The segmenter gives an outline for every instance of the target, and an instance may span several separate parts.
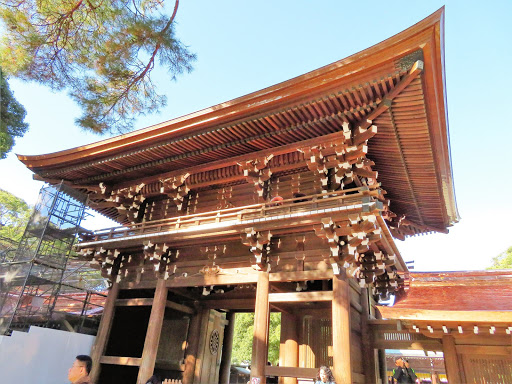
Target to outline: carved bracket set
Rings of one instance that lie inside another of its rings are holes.
[[[260,197],[266,198],[266,192],[268,181],[271,177],[272,173],[269,166],[269,162],[273,157],[273,155],[269,155],[269,156],[258,158],[254,160],[247,161],[239,164],[243,171],[243,174],[247,181],[251,183],[255,186],[257,192]]]
[[[269,257],[270,249],[270,243],[272,236],[271,231],[263,231],[259,232],[252,228],[246,228],[245,233],[241,235],[242,243],[249,247],[254,256],[253,267],[257,270],[265,270],[270,271],[271,266]]]
[[[160,193],[165,194],[175,203],[180,212],[183,208],[183,204],[189,193],[190,189],[187,184],[187,180],[190,175],[191,174],[187,173],[186,174],[165,179],[160,180],[162,185],[160,189]]]

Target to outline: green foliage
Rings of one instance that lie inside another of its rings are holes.
[[[4,159],[13,147],[16,137],[22,137],[26,132],[28,128],[28,124],[24,122],[26,112],[24,108],[15,98],[9,87],[7,80],[4,76],[2,69],[0,67],[0,159]]]
[[[277,365],[279,361],[280,340],[281,326],[281,313],[272,312],[270,315],[269,336],[269,344],[268,359],[273,365]]]
[[[235,315],[234,338],[232,353],[232,364],[250,363],[252,354],[252,346],[254,327],[254,313],[238,313]]]
[[[83,115],[76,121],[82,128],[98,132],[124,132],[132,127],[134,115],[154,112],[166,104],[166,97],[158,94],[150,76],[156,62],[167,68],[172,79],[185,71],[191,71],[195,56],[174,36],[173,21],[179,4],[176,0],[173,14],[169,16],[163,13],[164,0],[103,1],[99,0],[4,0],[0,5],[0,18],[5,26],[5,32],[0,42],[0,64],[7,73],[27,81],[36,81],[57,90],[68,89],[72,98],[82,107]]]
[[[250,363],[252,355],[252,348],[254,328],[254,313],[237,313],[235,317],[235,322],[234,339],[232,353],[232,364]],[[274,365],[278,364],[279,358],[280,339],[281,325],[281,314],[273,312],[270,315],[269,338],[269,347],[268,360]]]
[[[9,244],[18,243],[23,235],[27,223],[30,218],[32,208],[23,200],[6,191],[0,189],[0,244],[3,248],[7,248]]]
[[[512,247],[509,247],[508,249],[492,259],[492,265],[487,269],[512,269]]]

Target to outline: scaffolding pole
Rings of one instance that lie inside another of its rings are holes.
[[[38,200],[21,240],[13,257],[3,259],[0,263],[0,334],[10,334],[14,329],[25,331],[32,325],[61,328],[62,323],[70,331],[70,320],[75,323],[75,331],[93,333],[101,312],[105,297],[106,283],[101,277],[98,271],[92,269],[78,259],[73,249],[74,243],[85,230],[79,226],[85,214],[87,195],[68,188],[64,183],[54,185],[47,185],[41,188]]]

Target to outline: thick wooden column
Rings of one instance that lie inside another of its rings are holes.
[[[261,384],[266,384],[265,369],[268,356],[268,335],[269,313],[269,274],[261,270],[258,274],[255,309],[254,329],[254,333],[251,368],[251,378],[259,378]]]
[[[156,289],[147,330],[137,382],[139,384],[145,384],[149,378],[153,375],[162,327],[166,305],[167,297],[167,292],[166,281],[163,279],[159,279],[156,286]]]
[[[377,349],[377,354],[379,365],[379,378],[384,384],[387,380],[387,369],[388,369],[386,361],[385,349],[379,349],[378,351]],[[393,366],[388,368],[391,370],[395,367]]]
[[[205,310],[203,309],[198,311],[192,318],[187,339],[187,344],[185,362],[185,366],[183,374],[183,384],[193,384],[194,380],[194,376],[196,361],[197,359],[199,342],[202,320],[205,315]]]
[[[377,383],[375,351],[373,347],[373,342],[371,333],[369,327],[368,322],[370,315],[370,307],[368,293],[368,288],[362,288],[361,293],[361,300],[362,312],[361,316],[362,320],[361,325],[361,333],[363,353],[363,366],[366,383]]]
[[[445,366],[448,379],[449,383],[462,383],[461,375],[459,373],[461,367],[459,365],[456,350],[454,337],[451,335],[444,335],[442,339],[444,358]]]
[[[298,342],[297,321],[298,321],[297,317],[289,313],[283,312],[281,314],[281,331],[282,359],[281,357],[282,366],[289,367],[298,367],[299,359],[299,347]],[[297,384],[297,378],[284,377],[286,378],[280,378],[280,383],[285,384]]]
[[[98,330],[91,353],[92,363],[93,361],[92,369],[90,375],[92,382],[98,382],[100,372],[101,368],[100,359],[104,355],[109,337],[115,311],[115,305],[119,292],[119,283],[114,282],[108,294],[104,307],[103,313]]]
[[[228,322],[227,326],[224,330],[224,334],[222,350],[222,357],[220,369],[220,377],[219,384],[229,384],[230,372],[232,350],[234,334],[235,316],[235,312],[228,312],[226,318]]]
[[[333,373],[336,383],[341,384],[348,384],[352,383],[351,353],[350,352],[350,335],[351,331],[350,322],[350,300],[349,285],[346,280],[342,280],[339,275],[334,275],[333,280],[332,322],[333,346]]]

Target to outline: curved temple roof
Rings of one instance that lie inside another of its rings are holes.
[[[162,178],[186,172],[193,174],[236,164],[236,159],[266,153],[291,154],[304,143],[321,142],[342,129],[342,124],[347,121],[352,127],[376,125],[378,132],[369,142],[368,158],[374,161],[379,178],[395,213],[405,216],[425,233],[432,230],[443,231],[458,220],[451,168],[444,74],[444,8],[436,12],[410,28],[382,42],[349,57],[290,80],[250,94],[167,122],[91,144],[50,154],[17,157],[41,179],[51,182],[63,180],[69,185],[85,191],[103,181],[115,187],[124,187],[127,179],[132,184],[142,182],[147,185]],[[106,208],[102,213],[115,216]]]

